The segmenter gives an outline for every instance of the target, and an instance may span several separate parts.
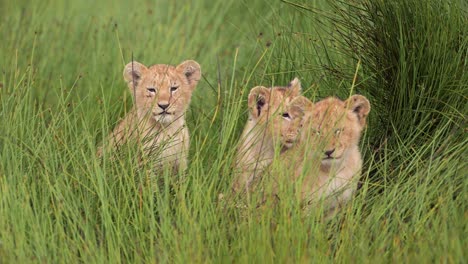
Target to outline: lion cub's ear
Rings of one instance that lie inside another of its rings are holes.
[[[180,72],[185,75],[190,86],[193,90],[195,88],[201,77],[201,68],[199,64],[196,61],[192,60],[186,60],[177,66],[176,69]]]
[[[301,85],[300,80],[296,77],[289,83],[287,87],[291,90],[290,91],[289,95],[294,97],[300,95],[302,88],[301,90]]]
[[[251,114],[254,118],[258,118],[264,110],[268,108],[268,105],[270,100],[271,90],[265,87],[261,86],[257,86],[257,87],[252,88],[249,94],[248,99],[248,106]]]
[[[123,74],[124,79],[127,83],[129,87],[129,88],[133,88],[133,86],[137,87],[143,75],[147,69],[148,68],[144,65],[136,61],[134,61],[127,64],[124,69]]]
[[[361,126],[365,126],[366,122],[366,118],[368,115],[370,111],[370,104],[367,98],[361,95],[353,95],[345,101],[345,104],[347,108],[355,114],[357,115],[358,119],[359,122]]]

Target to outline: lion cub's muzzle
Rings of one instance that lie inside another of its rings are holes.
[[[284,141],[284,143],[285,147],[290,148],[295,144],[296,140],[294,139],[288,139]]]
[[[158,103],[157,105],[164,111],[169,107],[169,104],[167,103]]]
[[[323,160],[332,160],[340,158],[338,157],[334,157],[332,154],[335,152],[335,148],[332,149],[324,151],[325,158],[324,156]]]
[[[169,112],[169,108],[170,104],[168,103],[158,103],[158,108],[157,108],[153,111],[153,115],[158,116],[172,115],[174,114],[173,112]]]

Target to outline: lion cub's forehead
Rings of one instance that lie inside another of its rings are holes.
[[[157,86],[166,85],[180,84],[181,81],[180,74],[173,65],[159,64],[158,65],[154,65],[148,68],[148,70],[144,77],[144,81],[149,84]]]
[[[318,126],[323,128],[339,126],[342,122],[346,120],[345,103],[339,99],[334,97],[328,98],[323,100],[316,103],[313,110],[313,119]]]
[[[282,106],[284,106],[290,103],[290,102],[294,97],[292,93],[289,88],[285,87],[274,87],[272,88],[271,89],[271,105],[278,106],[284,105]]]
[[[272,88],[273,93],[277,96],[275,97],[284,98],[288,100],[288,103],[294,96],[292,89],[288,87],[278,87],[278,86]]]

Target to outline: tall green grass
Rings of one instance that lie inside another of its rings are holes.
[[[403,262],[462,262],[466,259],[467,143],[466,133],[467,95],[466,53],[467,47],[467,5],[461,1],[380,1],[340,2],[314,1],[292,2],[193,1],[188,3],[134,1],[130,2],[61,2],[53,0],[37,2],[21,1],[0,3],[0,71],[0,195],[0,263],[66,262]],[[365,167],[361,188],[353,201],[331,220],[322,219],[320,209],[305,217],[292,198],[274,209],[249,207],[244,210],[222,206],[217,202],[218,193],[227,193],[233,176],[232,166],[237,142],[247,116],[245,102],[249,89],[257,85],[285,85],[295,76],[301,77],[305,94],[314,101],[333,94],[344,98],[355,92],[367,95],[372,105],[370,121],[362,142]],[[136,60],[146,64],[163,63],[177,64],[186,59],[195,59],[201,64],[203,77],[194,94],[187,118],[191,134],[190,164],[186,174],[173,177],[163,172],[159,174],[158,188],[153,188],[150,171],[138,166],[133,148],[124,149],[118,159],[95,157],[96,146],[132,105],[131,97],[122,79],[122,68],[133,55]],[[359,76],[355,87],[351,86],[356,68]]]

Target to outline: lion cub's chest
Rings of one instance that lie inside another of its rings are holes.
[[[143,140],[143,144],[144,152],[148,159],[157,167],[161,167],[164,165],[171,165],[175,168],[180,166],[185,167],[185,163],[189,146],[189,141],[188,130],[184,125],[179,127],[153,128],[144,135]]]

